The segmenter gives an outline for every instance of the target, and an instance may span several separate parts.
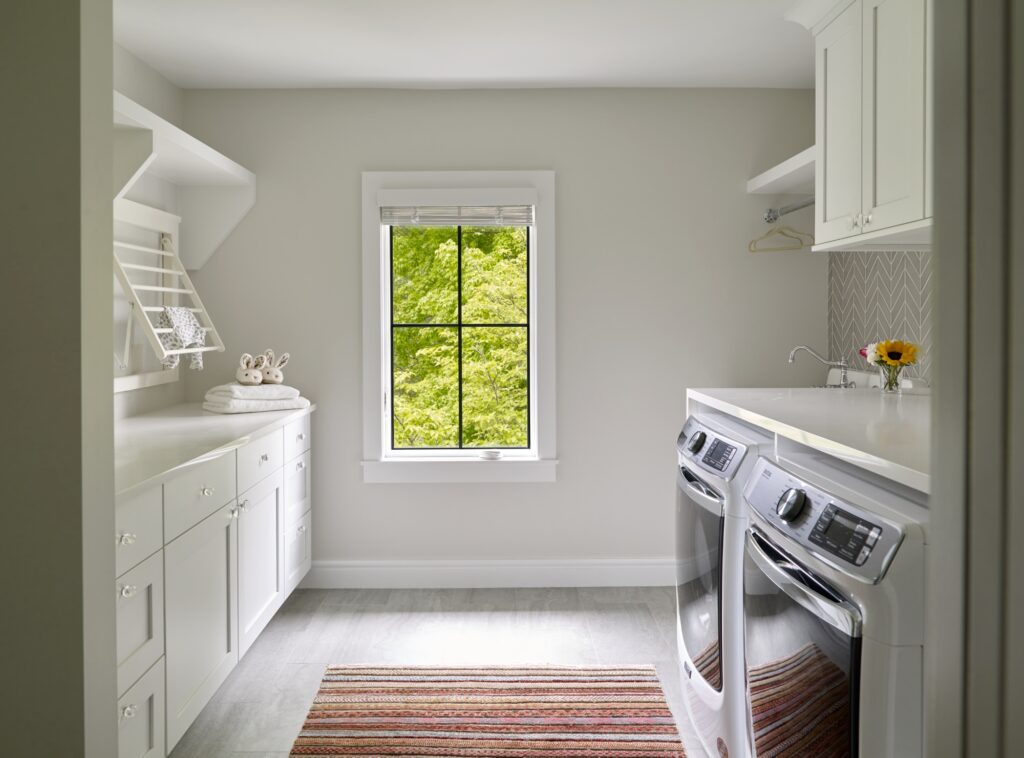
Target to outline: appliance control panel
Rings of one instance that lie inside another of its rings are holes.
[[[802,546],[826,564],[868,583],[876,583],[882,578],[903,538],[904,530],[899,526],[867,510],[834,497],[761,457],[757,462],[745,487],[744,497],[756,517]]]
[[[690,416],[686,422],[677,440],[677,447],[680,463],[686,462],[697,466],[719,478],[729,481],[735,476],[747,451],[747,446],[724,436]]]

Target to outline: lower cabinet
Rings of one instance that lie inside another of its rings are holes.
[[[165,688],[164,659],[160,658],[118,701],[118,758],[162,758],[165,754],[164,711],[164,692]]]
[[[264,479],[239,497],[238,540],[238,586],[239,654],[243,656],[283,603],[286,596],[285,578],[284,479],[279,468],[276,473]]]
[[[286,567],[286,595],[291,593],[310,570],[311,564],[311,514],[307,511],[298,521],[290,524],[286,531],[285,549]]]
[[[230,503],[194,526],[165,547],[165,580],[167,753],[171,750],[226,678],[238,661],[238,537],[239,511],[236,503]]]
[[[117,674],[118,693],[123,692],[146,672],[164,653],[164,637],[163,554],[158,552],[118,578],[115,584],[117,616],[116,626]]]

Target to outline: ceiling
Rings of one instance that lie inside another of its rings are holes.
[[[782,17],[793,0],[425,0],[114,0],[114,34],[117,42],[183,88],[400,87],[404,88],[577,87],[620,86],[812,88],[813,84],[813,50],[810,32]]]

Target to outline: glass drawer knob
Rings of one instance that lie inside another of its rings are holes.
[[[128,584],[130,585],[123,585],[120,589],[119,593],[120,597],[125,598],[131,598],[136,595],[138,590],[137,586]]]
[[[201,495],[208,497],[212,496],[214,492],[214,489],[210,487],[203,487],[200,491]]]
[[[118,535],[117,544],[124,546],[129,546],[135,543],[137,539],[137,535],[130,533],[125,532]]]
[[[130,719],[134,718],[137,714],[137,705],[131,704],[126,706],[121,710],[121,714],[124,719]]]

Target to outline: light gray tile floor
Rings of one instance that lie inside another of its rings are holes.
[[[470,589],[428,590],[301,590],[294,592],[173,751],[172,758],[285,758],[302,724],[327,664],[370,663],[417,665],[585,664],[654,664],[691,758],[700,758],[700,749],[686,727],[675,645],[674,598],[672,587],[634,588]]]

